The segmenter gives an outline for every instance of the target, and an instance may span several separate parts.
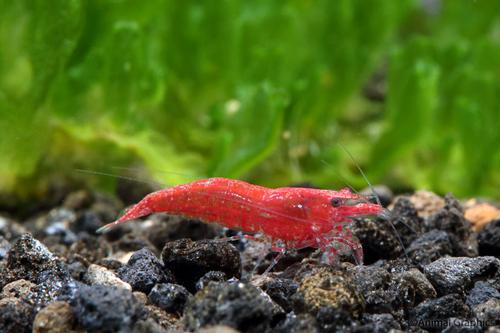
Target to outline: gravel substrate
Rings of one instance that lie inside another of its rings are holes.
[[[251,275],[262,254],[262,245],[248,240],[229,242],[214,239],[234,233],[220,227],[163,215],[151,216],[141,222],[129,222],[105,235],[96,235],[94,230],[115,218],[124,207],[121,203],[99,194],[77,191],[67,195],[60,205],[41,210],[27,218],[14,218],[15,214],[0,213],[0,332],[183,332],[400,332],[500,332],[500,220],[494,220],[477,229],[466,218],[463,206],[450,194],[443,198],[427,192],[394,198],[389,191],[383,198],[393,212],[390,221],[360,218],[353,222],[352,229],[362,243],[365,254],[365,265],[355,265],[349,253],[342,254],[340,264],[334,267],[322,264],[320,251],[305,249],[288,255],[266,276],[260,275],[275,255],[267,255]]]

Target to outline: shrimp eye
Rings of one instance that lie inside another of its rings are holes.
[[[338,207],[342,204],[342,200],[339,198],[333,198],[332,200],[331,198],[331,202],[330,200],[332,206],[334,207]]]

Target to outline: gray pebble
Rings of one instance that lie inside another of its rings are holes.
[[[424,329],[436,329],[435,324],[443,324],[445,329],[448,318],[468,318],[471,314],[470,309],[464,304],[459,295],[455,294],[451,294],[438,298],[425,301],[409,311],[409,322],[411,326],[417,326]]]
[[[78,324],[90,333],[95,332],[115,332],[121,329],[130,328],[138,320],[144,316],[144,310],[141,304],[135,298],[130,291],[122,288],[110,287],[100,285],[90,286],[81,285],[74,296],[70,301],[77,324]]]
[[[450,238],[447,232],[438,230],[431,230],[414,240],[406,250],[406,253],[415,264],[426,265],[444,256],[453,254],[453,246]]]
[[[241,261],[239,251],[232,245],[226,242],[211,240],[192,241],[188,239],[183,239],[166,243],[163,249],[161,256],[164,266],[173,272],[177,281],[181,281],[184,286],[193,293],[196,289],[196,282],[205,274],[210,271],[222,271],[229,277],[235,277],[239,278],[241,273]]]
[[[118,274],[122,280],[130,284],[134,290],[141,291],[148,294],[154,286],[159,283],[172,283],[176,281],[172,273],[167,269],[165,269],[159,259],[155,256],[153,252],[147,248],[143,248],[133,254],[126,265],[118,269]]]
[[[182,286],[170,283],[161,283],[154,286],[148,296],[148,297],[152,304],[156,305],[164,310],[168,312],[175,313],[182,313],[187,302],[192,296],[187,290],[187,289]]]
[[[500,299],[500,291],[493,284],[488,281],[477,281],[472,288],[467,296],[466,304],[471,307],[481,304],[492,298]]]
[[[262,332],[269,327],[273,318],[280,313],[277,309],[278,308],[265,293],[252,285],[237,282],[235,283],[219,283],[211,282],[202,290],[197,293],[187,304],[184,313],[184,327],[188,330],[195,330],[205,327],[215,325],[226,325],[244,332]]]
[[[479,251],[480,255],[485,256],[491,255],[500,258],[500,218],[485,225],[479,233],[478,238],[479,247]]]
[[[435,287],[439,294],[444,295],[452,293],[463,293],[472,286],[473,280],[486,279],[496,274],[500,267],[500,260],[494,257],[478,257],[474,258],[462,257],[448,257],[446,258],[441,258],[424,267],[424,272],[427,277]]]

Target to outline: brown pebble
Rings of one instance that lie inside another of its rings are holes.
[[[66,302],[56,301],[46,306],[46,307],[39,311],[34,320],[33,325],[33,333],[61,333],[70,332],[75,333],[84,331],[78,330],[72,330],[74,320],[73,313],[70,305]]]
[[[500,218],[500,210],[494,206],[488,203],[479,203],[466,208],[465,213],[465,218],[471,222],[474,226],[475,230],[478,231],[482,229],[485,225],[494,220]]]
[[[136,298],[139,303],[143,304],[147,304],[148,300],[148,298],[146,294],[142,292],[138,291],[134,291],[133,294],[135,298]]]
[[[170,330],[174,330],[177,326],[179,321],[179,317],[177,315],[169,313],[154,305],[146,305],[145,307],[149,313],[149,317],[151,318],[158,324],[165,329]]]
[[[345,273],[338,271],[334,271],[324,268],[320,268],[317,272],[305,277],[300,284],[298,292],[302,295],[307,307],[314,312],[325,306],[340,309],[348,309],[350,313],[356,316],[360,314],[363,306],[363,300],[361,295],[355,288],[352,279]]]
[[[441,209],[445,206],[445,200],[433,192],[421,190],[416,192],[412,195],[408,197],[410,201],[414,206],[417,211],[419,216],[425,218],[435,213]]]
[[[36,284],[24,279],[20,279],[12,282],[4,286],[2,291],[0,295],[0,298],[6,298],[10,297],[19,298],[27,297],[31,292],[32,288],[36,287]]]

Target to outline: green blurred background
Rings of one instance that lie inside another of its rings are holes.
[[[166,186],[213,175],[244,179],[274,187],[307,180],[325,188],[337,188],[349,183],[358,188],[366,186],[351,158],[337,144],[343,144],[374,183],[384,183],[396,190],[427,188],[441,193],[451,191],[460,196],[482,195],[500,199],[500,0],[417,1],[401,0],[297,0],[293,1],[253,0],[152,0],[148,1],[120,0],[1,0],[0,11],[0,192],[23,194],[42,191],[55,178],[79,180],[101,188],[113,188],[116,178],[78,173],[76,168],[158,181]]]

